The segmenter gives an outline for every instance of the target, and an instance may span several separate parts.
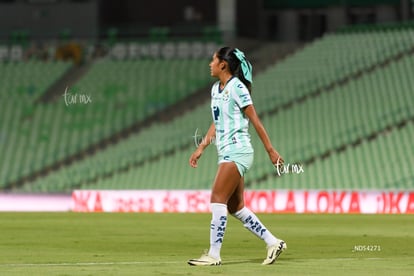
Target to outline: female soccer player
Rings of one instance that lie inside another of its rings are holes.
[[[212,214],[210,233],[210,247],[208,253],[204,254],[198,259],[190,259],[187,264],[200,266],[221,264],[220,252],[226,228],[228,212],[242,222],[246,228],[266,243],[267,247],[267,256],[262,264],[266,265],[274,263],[276,259],[287,247],[284,241],[276,238],[261,222],[251,210],[244,206],[244,175],[251,166],[253,161],[253,151],[248,130],[249,121],[252,123],[266,150],[272,163],[281,165],[284,161],[273,146],[265,129],[257,115],[250,96],[252,79],[252,66],[246,59],[244,53],[237,48],[223,47],[214,54],[210,66],[211,76],[218,78],[211,91],[212,98],[211,103],[213,122],[202,142],[193,153],[189,160],[190,166],[196,168],[198,160],[207,146],[213,141],[215,141],[218,153],[218,168],[212,189],[210,202]]]

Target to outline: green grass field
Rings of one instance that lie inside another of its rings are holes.
[[[93,214],[71,213],[0,213],[0,275],[239,275],[390,275],[414,275],[414,216],[406,215],[280,215],[258,214],[263,222],[279,237],[284,239],[288,245],[288,250],[283,253],[274,265],[268,266],[260,265],[266,254],[264,243],[249,232],[234,218],[229,219],[222,251],[223,265],[218,267],[194,267],[187,265],[186,261],[190,258],[199,257],[208,246],[210,214]]]

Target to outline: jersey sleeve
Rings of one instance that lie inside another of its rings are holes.
[[[233,96],[235,101],[240,108],[243,108],[249,105],[253,104],[253,102],[250,94],[247,88],[243,83],[239,82],[236,84],[235,85],[233,91]]]

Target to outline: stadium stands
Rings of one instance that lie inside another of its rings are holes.
[[[289,164],[302,164],[305,171],[301,174],[289,174],[275,178],[275,170],[269,161],[256,134],[251,130],[253,143],[256,150],[254,166],[247,176],[246,185],[251,188],[277,189],[407,189],[413,187],[414,177],[408,166],[413,163],[413,149],[409,138],[413,136],[414,104],[412,100],[413,81],[411,75],[414,68],[414,33],[412,29],[359,33],[329,34],[307,46],[301,51],[268,69],[255,77],[253,91],[254,102],[275,145]],[[70,192],[73,188],[104,189],[191,189],[208,188],[212,182],[216,168],[215,149],[208,149],[201,160],[199,168],[194,170],[187,165],[188,158],[194,148],[194,138],[206,132],[210,123],[209,102],[169,122],[152,125],[138,133],[87,158],[62,168],[26,184],[17,190],[28,192]],[[39,127],[41,137],[43,128],[66,133],[72,142],[68,154],[81,150],[83,144],[120,130],[135,120],[140,120],[148,114],[184,97],[180,92],[190,92],[212,80],[206,78],[206,63],[194,65],[198,69],[188,70],[189,61],[177,62],[152,61],[144,64],[130,61],[104,61],[96,63],[87,76],[78,83],[79,91],[103,91],[93,95],[94,107],[84,109],[74,108],[66,118],[68,126],[59,128],[57,122]],[[13,154],[16,161],[25,159],[26,149],[20,149]],[[135,113],[137,106],[149,113],[139,115]],[[188,77],[177,83],[177,76],[190,73]],[[174,91],[176,97],[169,99],[170,94],[163,94],[165,90]],[[81,124],[84,118],[90,118],[90,123]],[[104,130],[97,126],[108,121]],[[47,157],[32,152],[38,159]],[[63,114],[69,109],[61,105]],[[119,72],[112,76],[108,71]],[[107,115],[100,118],[95,113]],[[37,153],[45,151],[44,145]],[[134,91],[146,91],[140,95]],[[391,162],[386,167],[382,162]],[[98,108],[99,103],[106,106]],[[62,151],[69,149],[61,146]]]
[[[94,143],[117,132],[183,98],[211,81],[210,77],[204,73],[209,63],[204,59],[195,59],[191,60],[158,60],[154,61],[144,60],[122,62],[107,60],[98,60],[85,76],[73,87],[61,92],[56,102],[34,104],[35,99],[40,95],[69,68],[70,63],[48,62],[11,63],[2,65],[3,77],[7,86],[1,89],[3,118],[2,131],[5,142],[0,145],[4,148],[3,159],[9,161],[2,163],[1,187],[44,167],[53,165],[53,163],[66,157],[77,153]],[[185,74],[187,78],[181,78],[177,81],[177,75]],[[11,147],[9,143],[16,143]]]
[[[337,82],[358,74],[363,70],[376,66],[392,58],[413,49],[414,39],[413,29],[406,29],[401,31],[389,32],[354,33],[340,34],[329,34],[310,44],[297,54],[270,68],[266,74],[262,74],[255,79],[254,88],[258,91],[268,91],[265,97],[259,98],[257,103],[261,110],[265,111],[279,107],[294,101],[329,88],[329,86]]]
[[[49,156],[44,154],[45,144],[48,139],[48,133],[53,122],[50,118],[53,118],[52,114],[43,111],[46,108],[34,105],[34,101],[55,81],[70,68],[71,64],[63,62],[55,62],[47,63],[39,61],[29,61],[24,63],[18,62],[0,63],[0,73],[2,80],[0,90],[0,132],[2,138],[0,142],[0,150],[2,158],[0,173],[0,183],[4,185],[6,183],[18,179],[20,176],[44,166]],[[47,119],[47,126],[40,123]]]
[[[400,129],[395,129],[388,133],[383,135],[379,135],[378,138],[372,141],[363,141],[359,146],[351,146],[345,151],[331,155],[327,158],[318,160],[310,165],[304,167],[305,172],[301,174],[288,174],[278,177],[269,175],[265,180],[254,185],[253,188],[264,189],[344,189],[350,190],[357,189],[378,189],[382,190],[403,189],[413,189],[414,174],[410,170],[410,165],[413,161],[411,137],[414,135],[414,124],[410,123]]]

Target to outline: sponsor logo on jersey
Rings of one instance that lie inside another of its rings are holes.
[[[251,101],[251,99],[249,94],[247,93],[240,95],[240,97],[242,101],[242,103],[252,102]]]

